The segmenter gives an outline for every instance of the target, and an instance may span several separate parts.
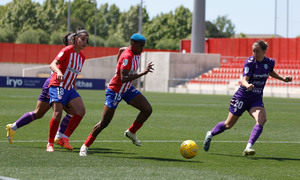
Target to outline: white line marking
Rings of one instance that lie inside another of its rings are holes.
[[[300,144],[300,141],[258,141],[255,143],[277,144]],[[167,143],[182,142],[185,140],[142,140],[142,142],[155,143]],[[132,143],[131,141],[127,140],[99,140],[94,142],[99,142],[116,143]],[[43,142],[47,143],[47,141],[36,140],[20,141],[16,140],[18,141],[12,141],[18,143],[38,143]],[[247,141],[212,141],[215,143],[247,143]],[[83,142],[86,140],[70,140],[70,142]],[[0,141],[0,143],[8,143],[8,141]],[[194,142],[202,143],[202,141],[196,141]]]
[[[19,180],[17,179],[8,177],[0,176],[0,180]]]

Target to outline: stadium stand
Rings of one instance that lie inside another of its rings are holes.
[[[198,84],[196,83],[205,84],[217,84],[221,85],[221,84],[225,85],[230,83],[239,84],[241,83],[242,74],[243,74],[242,70],[244,63],[244,61],[248,58],[246,57],[221,57],[220,67],[214,68],[211,70],[195,78],[191,79],[192,80],[186,84]],[[281,75],[291,75],[293,78],[293,82],[289,84],[286,83],[270,77],[269,78],[267,82],[266,86],[286,86],[299,87],[300,89],[300,64],[298,63],[292,63],[284,64],[280,63],[275,65],[275,70]]]

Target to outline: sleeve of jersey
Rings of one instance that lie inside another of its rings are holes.
[[[61,50],[60,51],[56,57],[55,60],[57,60],[61,62],[63,62],[64,59],[66,59],[67,53],[66,54],[66,49],[64,48]]]
[[[122,57],[121,61],[122,61],[120,69],[124,69],[129,70],[131,69],[132,60],[132,56],[130,54],[126,54]]]
[[[272,61],[271,71],[269,72],[273,72],[275,66],[275,62],[272,58],[271,61],[272,59],[271,63]]]
[[[252,61],[248,59],[245,61],[245,62],[243,70],[243,76],[246,76],[251,77],[253,74],[253,61]]]

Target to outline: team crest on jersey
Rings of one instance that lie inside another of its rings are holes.
[[[246,75],[249,71],[249,67],[245,67],[245,73]]]
[[[268,64],[264,64],[264,68],[267,69],[268,68]]]
[[[62,52],[61,51],[58,55],[58,57],[60,57],[65,53]]]
[[[128,63],[128,59],[124,59],[123,62],[123,66],[126,66]]]

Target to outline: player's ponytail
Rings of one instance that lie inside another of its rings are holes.
[[[68,46],[69,45],[74,44],[74,35],[76,34],[72,33],[69,33],[65,35],[63,39],[63,41],[64,45]]]

